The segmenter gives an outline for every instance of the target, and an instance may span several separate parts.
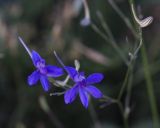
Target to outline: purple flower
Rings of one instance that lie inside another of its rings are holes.
[[[70,77],[75,83],[75,85],[70,89],[65,92],[65,94],[64,99],[66,104],[68,104],[74,101],[78,93],[79,93],[79,96],[82,103],[85,108],[89,107],[88,106],[88,100],[89,100],[88,98],[89,94],[93,96],[95,98],[101,98],[103,95],[100,90],[93,86],[93,84],[101,82],[103,78],[103,75],[100,73],[94,73],[90,75],[86,78],[84,75],[84,72],[80,72],[80,74],[75,68],[71,67],[65,66],[65,69],[68,73]]]
[[[80,23],[81,25],[85,27],[90,25],[91,23],[91,22],[90,18],[86,18],[86,17],[82,19]]]
[[[58,77],[62,75],[63,75],[63,69],[56,66],[48,65],[46,65],[45,60],[42,58],[41,57],[37,52],[33,50],[31,53],[28,47],[27,47],[23,40],[19,37],[19,40],[26,50],[30,56],[36,69],[28,78],[28,84],[31,86],[35,84],[40,80],[41,83],[44,90],[47,91],[50,89],[50,84],[48,78],[49,77],[54,77],[52,78]]]

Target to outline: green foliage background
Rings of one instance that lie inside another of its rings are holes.
[[[32,62],[27,53],[18,41],[17,37],[21,36],[30,48],[36,50],[51,64],[58,65],[52,51],[56,50],[62,58],[66,64],[73,66],[75,58],[79,60],[81,65],[81,70],[85,71],[87,75],[94,72],[104,72],[105,78],[101,84],[96,86],[106,95],[113,97],[117,97],[119,91],[123,83],[127,67],[111,45],[100,37],[90,26],[86,27],[80,26],[80,21],[84,15],[83,7],[80,4],[80,9],[76,12],[75,12],[77,8],[70,4],[74,1],[68,0],[1,0],[0,3],[0,128],[55,128],[54,123],[41,107],[39,103],[39,97],[44,95],[54,114],[62,123],[66,128],[93,128],[94,122],[90,112],[83,108],[78,98],[72,105],[65,105],[63,98],[63,96],[51,96],[43,91],[40,83],[33,87],[32,88],[27,85],[27,77],[34,69]],[[147,52],[150,65],[158,108],[160,108],[160,67],[160,42],[159,38],[160,32],[160,18],[159,14],[160,10],[160,0],[144,0],[140,1],[136,0],[136,5],[141,7],[141,11],[145,18],[151,14],[154,18],[153,23],[148,27],[143,29],[144,41],[147,47]],[[90,10],[92,22],[93,22],[102,29],[100,22],[95,12],[100,11],[104,16],[105,20],[108,24],[114,36],[118,46],[120,46],[124,55],[128,57],[128,52],[132,51],[135,44],[132,33],[106,0],[93,0],[88,2]],[[130,126],[134,128],[151,128],[151,115],[144,77],[141,59],[141,55],[138,55],[135,67],[131,103],[131,113],[129,119]],[[102,127],[107,128],[123,128],[122,116],[118,108],[115,104],[109,105],[103,108],[99,107],[105,103],[93,100],[93,104],[99,121]],[[127,0],[115,0],[117,4],[127,17],[132,20],[129,4]],[[60,89],[53,87],[50,92],[63,91]],[[97,61],[98,55],[105,59],[101,61]],[[129,43],[126,42],[126,36],[129,41]],[[87,53],[91,50],[90,54]],[[91,56],[93,53],[94,57]]]

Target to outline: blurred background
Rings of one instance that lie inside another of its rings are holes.
[[[92,100],[91,108],[86,110],[81,104],[78,97],[71,105],[65,105],[63,96],[50,96],[49,93],[63,90],[54,87],[47,93],[44,92],[39,82],[35,87],[29,87],[27,83],[27,77],[31,74],[34,69],[34,67],[29,56],[16,37],[21,36],[24,40],[29,48],[35,50],[40,53],[41,56],[46,59],[47,63],[61,66],[57,63],[53,53],[55,49],[66,65],[74,66],[74,60],[79,59],[81,66],[81,70],[86,72],[86,75],[95,72],[101,72],[106,76],[102,83],[97,86],[104,94],[116,98],[124,80],[127,67],[110,43],[106,41],[98,34],[94,30],[91,26],[84,27],[80,25],[80,21],[84,18],[84,8],[81,0],[0,0],[0,128],[57,128],[56,121],[60,128],[123,128],[123,121],[122,116],[116,104],[113,104],[101,107],[104,103],[97,100]],[[143,29],[144,41],[147,47],[147,52],[150,65],[158,108],[160,108],[160,34],[160,0],[136,0],[136,8],[144,15],[140,17],[154,16],[154,22],[148,27]],[[117,44],[126,57],[128,57],[128,53],[135,47],[135,40],[133,34],[120,17],[109,2],[109,0],[88,0],[89,8],[92,22],[98,26],[103,32],[103,28],[97,13],[98,11],[104,16],[104,20],[108,25],[114,37]],[[141,55],[139,54],[135,65],[133,86],[131,100],[131,113],[129,119],[130,126],[134,128],[151,128],[151,112],[145,84],[141,59]],[[132,21],[131,13],[129,4],[127,0],[114,0],[115,3],[125,15],[127,17]],[[47,102],[52,112],[47,113],[45,110],[46,106],[40,103],[42,97],[42,102]]]

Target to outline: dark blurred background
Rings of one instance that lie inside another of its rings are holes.
[[[86,110],[81,104],[78,98],[70,105],[65,105],[63,98],[63,96],[51,96],[43,91],[40,83],[33,87],[29,87],[27,83],[27,77],[31,74],[34,69],[34,67],[29,56],[16,37],[20,36],[24,39],[28,47],[35,50],[40,53],[40,55],[46,59],[47,63],[58,65],[52,51],[56,50],[61,57],[65,64],[73,66],[75,58],[79,60],[81,65],[81,70],[85,71],[87,75],[94,72],[102,72],[105,76],[105,78],[101,84],[97,86],[104,94],[113,97],[117,97],[118,94],[124,79],[127,68],[123,61],[110,45],[89,26],[85,27],[81,26],[80,22],[84,15],[83,5],[81,0],[0,0],[0,128],[56,128],[56,126],[51,118],[56,117],[63,124],[65,128],[90,128],[97,127],[92,115],[92,111]],[[157,99],[158,108],[160,108],[160,56],[160,0],[136,0],[136,6],[142,13],[146,17],[150,15],[154,17],[153,23],[148,27],[143,29],[144,41],[147,47],[147,51],[154,83],[155,94]],[[120,46],[125,55],[128,56],[128,53],[134,45],[134,37],[123,21],[110,5],[107,0],[88,0],[92,21],[100,27],[100,22],[96,14],[99,10],[104,16],[105,20],[108,24],[116,40],[118,46]],[[134,81],[131,100],[131,114],[129,120],[130,125],[134,128],[151,128],[151,115],[142,68],[141,59],[139,54],[136,64],[134,74]],[[119,111],[118,107],[114,104],[101,108],[100,107],[103,103],[93,99],[93,105],[97,115],[96,121],[99,123],[102,128],[118,128],[123,127],[122,115]],[[128,0],[114,0],[123,13],[132,21]],[[41,96],[44,96],[52,111],[52,115],[48,115],[40,104],[39,100]],[[50,92],[62,91],[63,90],[53,87]],[[126,43],[126,36],[130,42],[131,43]]]

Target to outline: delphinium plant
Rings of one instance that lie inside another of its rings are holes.
[[[28,76],[28,82],[29,86],[35,85],[40,80],[42,86],[44,91],[48,92],[52,85],[64,89],[64,92],[57,92],[49,94],[51,95],[64,95],[64,100],[65,104],[71,104],[76,98],[79,95],[80,100],[85,109],[89,109],[88,108],[90,102],[90,98],[93,97],[102,102],[107,106],[113,103],[117,104],[122,115],[124,123],[124,127],[127,128],[129,127],[129,121],[128,121],[131,111],[131,101],[133,81],[134,77],[133,73],[135,68],[134,68],[139,52],[141,52],[143,65],[144,69],[144,74],[146,82],[152,115],[153,123],[153,128],[159,128],[159,122],[158,111],[156,103],[154,94],[153,85],[150,73],[149,66],[146,54],[145,47],[144,42],[143,44],[142,28],[146,27],[152,23],[153,18],[150,16],[142,20],[138,18],[139,13],[135,9],[133,0],[129,0],[131,10],[134,24],[132,23],[118,7],[114,1],[115,0],[108,0],[108,2],[122,19],[126,25],[131,31],[135,39],[138,43],[136,49],[134,47],[132,51],[128,51],[128,55],[125,55],[124,53],[118,45],[108,25],[105,21],[103,16],[100,11],[97,11],[97,16],[105,32],[102,31],[91,19],[90,13],[87,1],[83,0],[84,10],[85,14],[84,18],[80,21],[80,25],[85,28],[86,26],[90,27],[107,42],[112,46],[118,56],[122,59],[124,63],[127,67],[127,69],[124,81],[120,89],[117,97],[113,98],[104,93],[93,85],[98,84],[104,79],[104,75],[101,73],[94,73],[88,76],[86,76],[84,72],[79,70],[80,64],[76,59],[75,63],[75,67],[65,65],[54,50],[54,55],[59,63],[60,63],[61,67],[50,65],[46,65],[45,61],[36,51],[32,51],[28,48],[20,36],[19,40],[24,47],[28,53],[36,69],[32,74]],[[40,101],[45,111],[49,112],[50,109],[46,102],[45,102],[43,98]],[[66,79],[62,80],[56,78],[61,76],[66,75]],[[56,120],[57,127],[65,127],[60,125],[59,121]],[[123,96],[126,91],[124,100],[122,103],[122,94]],[[69,85],[69,79],[75,84]]]

